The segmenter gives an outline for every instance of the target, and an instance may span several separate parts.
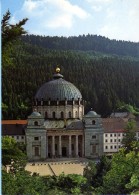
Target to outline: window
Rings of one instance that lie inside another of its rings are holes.
[[[119,142],[122,140],[118,139],[118,143]]]
[[[116,134],[113,135],[116,137]]]
[[[110,134],[110,137],[112,137],[112,134]]]
[[[17,139],[19,139],[19,136],[17,136]]]
[[[39,147],[35,147],[35,156],[39,156]]]
[[[53,111],[52,116],[55,120],[55,112],[54,113]]]
[[[36,141],[39,140],[39,137],[34,137],[35,142]]]
[[[107,137],[107,134],[105,134],[105,137]]]
[[[113,149],[113,146],[110,146],[111,149]]]
[[[21,136],[21,139],[24,139],[24,136]]]
[[[105,149],[108,149],[108,146],[105,146]]]
[[[120,133],[117,135],[120,136]]]
[[[96,123],[96,121],[94,119],[92,122],[92,125],[95,125]]]
[[[36,126],[38,126],[38,121],[35,121],[34,124]]]
[[[96,145],[92,145],[92,153],[95,154],[96,152]]]
[[[69,112],[69,118],[71,118],[71,112]]]
[[[61,115],[62,120],[64,117],[64,112],[62,110]]]
[[[105,139],[105,143],[106,142],[109,140]]]
[[[114,148],[116,149],[117,147],[115,144]]]
[[[45,113],[45,119],[49,118],[48,117],[48,115],[46,111]]]
[[[110,142],[112,142],[112,139],[110,139]]]
[[[75,118],[77,118],[77,110],[75,113]]]
[[[57,144],[55,144],[55,150],[57,150]]]
[[[96,139],[96,135],[94,135],[93,134],[92,139]]]
[[[116,139],[114,139],[114,142],[116,142]]]

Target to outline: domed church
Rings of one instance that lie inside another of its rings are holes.
[[[33,104],[33,113],[28,117],[28,121],[26,131],[27,156],[30,161],[35,160],[45,160],[49,158],[59,158],[63,157],[72,158],[82,157],[91,158],[97,158],[103,155],[103,135],[104,131],[102,125],[102,120],[100,116],[95,111],[91,111],[84,115],[84,101],[82,97],[81,92],[71,83],[63,79],[63,75],[60,74],[60,69],[56,67],[56,71],[54,75],[52,80],[43,84],[37,92],[34,99]]]

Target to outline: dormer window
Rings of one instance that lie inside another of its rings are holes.
[[[95,125],[96,123],[96,121],[94,120],[92,120],[92,125]]]
[[[36,126],[38,126],[38,121],[35,121],[34,124]]]

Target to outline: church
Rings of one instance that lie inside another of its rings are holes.
[[[139,141],[139,117],[135,117],[132,113],[125,112],[121,113],[112,113],[110,117],[106,118],[101,118],[95,111],[91,110],[86,114],[84,112],[84,108],[85,102],[80,91],[71,83],[65,80],[64,79],[62,74],[60,74],[60,69],[56,67],[56,70],[52,80],[42,85],[37,91],[33,101],[33,110],[32,115],[28,116],[27,120],[2,120],[2,136],[9,136],[13,138],[18,142],[26,143],[26,149],[29,162],[30,161],[46,161],[51,159],[66,158],[79,158],[81,157],[93,159],[97,159],[103,155],[111,155],[117,152],[121,146],[121,142],[125,134],[125,129],[127,122],[131,120],[135,120],[137,128],[136,131],[136,137]]]
[[[33,103],[33,110],[32,114],[28,117],[27,122],[27,126],[25,130],[25,136],[27,148],[27,156],[30,161],[37,160],[45,160],[48,158],[59,158],[63,157],[72,158],[82,157],[89,158],[98,158],[103,155],[103,138],[104,130],[101,117],[95,112],[91,110],[86,114],[84,114],[84,101],[81,92],[71,83],[65,80],[64,79],[62,74],[60,74],[60,68],[57,67],[54,75],[52,80],[42,85],[38,90],[35,96]]]

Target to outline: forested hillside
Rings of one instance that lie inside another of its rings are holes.
[[[122,56],[129,56],[138,57],[139,59],[139,43],[135,43],[126,41],[123,41],[111,40],[105,37],[95,35],[91,35],[90,36],[89,34],[85,36],[85,35],[66,37],[57,37],[59,36],[52,37],[48,36],[46,37],[42,36],[28,35],[22,37],[22,40],[33,45],[36,45],[45,48],[49,49],[64,50],[71,50],[90,51],[95,51],[104,53],[109,54],[114,54]]]
[[[61,69],[61,74],[63,74],[65,79],[75,84],[80,90],[86,103],[86,107],[85,111],[87,111],[91,108],[100,114],[104,117],[109,116],[112,111],[116,111],[117,107],[123,103],[128,103],[139,108],[139,48],[139,44],[135,43],[117,41],[111,41],[108,39],[89,35],[85,38],[84,36],[75,38],[76,37],[67,38],[61,37],[53,37],[29,36],[23,36],[23,42],[15,46],[12,51],[11,56],[14,66],[3,67],[2,74],[2,81],[3,119],[15,119],[19,118],[23,119],[27,117],[31,112],[32,99],[40,86],[44,83],[51,79],[57,65],[59,65]],[[89,38],[94,38],[93,42],[89,41]],[[105,46],[103,45],[107,45],[107,51]],[[96,45],[95,42],[95,37],[96,37]]]

